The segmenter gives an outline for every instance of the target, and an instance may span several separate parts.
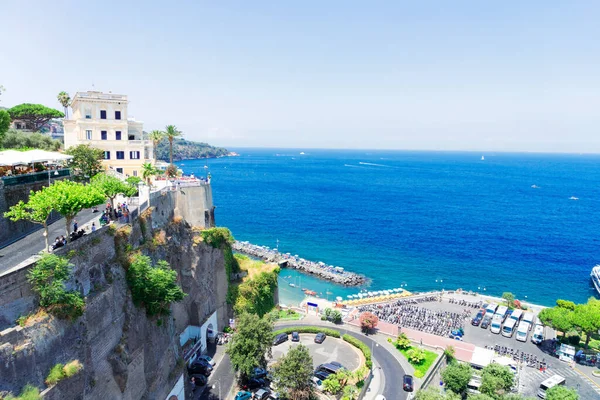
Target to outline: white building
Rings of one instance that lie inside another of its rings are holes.
[[[104,151],[104,165],[122,174],[132,176],[141,176],[142,164],[146,162],[154,163],[153,145],[152,141],[143,139],[143,123],[128,115],[128,103],[127,96],[96,91],[76,92],[71,104],[72,112],[70,119],[64,119],[64,141],[66,149],[81,144],[86,144]]]

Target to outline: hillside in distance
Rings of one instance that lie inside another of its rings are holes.
[[[175,139],[173,143],[173,160],[178,161],[186,159],[211,158],[220,157],[228,155],[228,150],[224,148],[212,146],[206,143],[190,141],[183,139]],[[156,150],[158,159],[169,162],[169,142],[165,139],[159,143]]]

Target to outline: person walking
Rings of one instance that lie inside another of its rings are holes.
[[[78,228],[78,223],[76,219],[74,219],[73,224],[73,231],[76,232],[77,232]]]

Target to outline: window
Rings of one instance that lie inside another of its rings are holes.
[[[136,170],[133,171],[133,176],[138,176],[138,171]]]
[[[130,159],[140,159],[140,151],[130,151]]]
[[[116,170],[117,172],[122,174],[123,172],[123,168],[116,168]]]
[[[90,109],[85,109],[85,119],[91,119],[92,117],[92,110]]]
[[[86,140],[92,140],[92,130],[86,130]]]
[[[114,138],[117,140],[121,140],[121,131],[116,131],[115,134],[116,137]]]
[[[107,131],[101,131],[101,140],[107,140]]]
[[[115,119],[117,120],[121,120],[121,111],[115,111]]]
[[[116,158],[120,160],[124,159],[124,151],[117,151],[116,154]]]
[[[135,140],[135,135],[129,134],[128,135],[128,140]]]
[[[106,110],[101,110],[100,113],[100,118],[103,119],[107,119],[107,115]]]
[[[104,151],[104,159],[106,160],[110,160],[110,151]]]

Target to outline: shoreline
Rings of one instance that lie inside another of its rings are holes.
[[[276,249],[271,249],[268,247],[255,245],[248,242],[241,242],[237,241],[232,244],[232,249],[237,252],[261,259],[266,262],[276,263],[282,268],[293,268],[309,275],[313,275],[320,279],[332,282],[341,285],[349,287],[357,287],[367,284],[368,280],[366,276],[347,271],[343,268],[325,264],[321,262],[314,262],[288,253],[282,254]]]

